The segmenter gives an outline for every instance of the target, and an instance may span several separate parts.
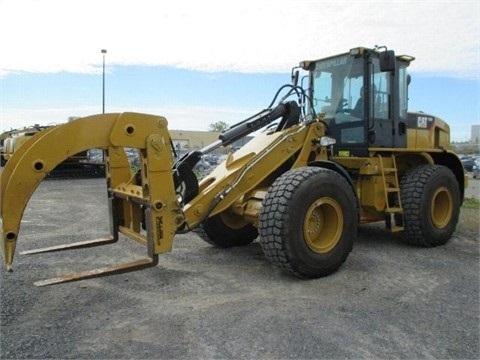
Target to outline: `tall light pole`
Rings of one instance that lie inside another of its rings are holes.
[[[107,50],[106,49],[102,49],[101,52],[103,55],[103,67],[102,86],[102,112],[104,115],[105,111],[105,55],[107,52]]]

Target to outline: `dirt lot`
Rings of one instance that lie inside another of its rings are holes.
[[[13,273],[1,272],[1,358],[74,358],[78,359],[129,358],[197,359],[202,358],[300,358],[442,358],[471,359],[480,357],[479,330],[479,210],[463,208],[457,233],[446,246],[430,249],[418,248],[402,244],[397,237],[376,226],[367,226],[359,228],[359,237],[350,256],[338,272],[324,279],[304,281],[286,276],[266,262],[257,241],[247,247],[222,250],[208,245],[193,234],[177,236],[173,252],[160,256],[160,265],[143,271],[60,285],[38,288],[31,285],[34,281],[78,270],[84,270],[143,257],[145,248],[123,237],[119,243],[98,248],[37,255],[20,255],[19,251],[50,245],[94,238],[108,234],[107,211],[104,180],[100,179],[83,180],[50,180],[41,184],[28,206],[22,224]]]

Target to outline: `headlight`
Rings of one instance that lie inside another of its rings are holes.
[[[336,139],[328,136],[322,136],[320,139],[320,145],[325,147],[333,145],[336,143]]]

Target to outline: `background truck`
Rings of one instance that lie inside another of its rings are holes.
[[[58,178],[87,177],[102,177],[105,173],[105,167],[103,161],[92,160],[89,151],[86,150],[70,156],[60,163],[53,169],[49,172],[48,176]],[[39,132],[54,127],[54,125],[43,126],[36,125],[19,129],[13,129],[0,134],[0,166],[4,166],[13,155],[24,143]]]
[[[133,262],[39,281],[38,286],[154,266],[158,263],[158,254],[171,251],[175,234],[194,230],[208,243],[221,247],[246,245],[258,238],[265,255],[272,263],[288,273],[301,278],[315,278],[328,275],[337,270],[347,258],[352,249],[359,224],[382,221],[390,232],[403,232],[403,241],[419,246],[430,247],[446,244],[455,230],[466,183],[462,163],[451,149],[449,126],[438,117],[421,112],[408,112],[408,67],[414,58],[382,48],[371,49],[359,47],[342,54],[318,60],[304,61],[292,71],[292,82],[280,88],[267,108],[222,132],[217,142],[177,158],[165,117],[135,113],[105,114],[86,117],[39,133],[26,142],[5,166],[0,187],[3,248],[7,269],[11,268],[22,215],[29,198],[43,178],[68,155],[94,148],[104,148],[106,156],[107,197],[110,210],[111,235],[105,238],[35,250],[29,253],[95,246],[117,241],[122,234],[146,246],[148,257]],[[254,133],[251,141],[230,155],[206,176],[198,181],[193,169],[202,156]],[[140,163],[138,171],[133,175],[124,148],[138,148]]]

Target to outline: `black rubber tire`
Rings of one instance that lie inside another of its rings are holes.
[[[421,165],[409,170],[402,178],[400,185],[401,191],[401,198],[403,210],[404,242],[418,246],[431,247],[447,244],[456,228],[459,216],[461,202],[459,186],[455,176],[449,168],[439,165]]]
[[[198,226],[193,230],[198,234],[201,239],[210,244],[222,248],[227,248],[237,246],[244,246],[249,244],[255,240],[258,236],[258,230],[251,224],[246,222],[240,217],[228,212],[228,209],[225,213],[218,214],[206,219]],[[227,219],[230,219],[231,226],[226,224]]]
[[[337,270],[345,261],[351,251],[357,234],[358,214],[357,199],[351,186],[343,176],[332,170],[314,167],[304,167],[289,171],[277,178],[268,191],[263,203],[260,215],[259,224],[260,243],[267,259],[291,275],[301,278],[316,278],[326,276]],[[319,251],[315,251],[311,244],[309,224],[311,218],[314,224],[312,232],[316,233],[315,237],[320,244],[325,241],[328,245]],[[330,236],[329,227],[335,228],[335,236]],[[330,220],[336,225],[330,226],[325,220]],[[334,238],[333,243],[327,238]]]
[[[199,187],[198,180],[192,169],[186,164],[178,168],[178,175],[174,177],[175,187],[182,190],[183,203],[187,203],[197,196],[199,192]]]

